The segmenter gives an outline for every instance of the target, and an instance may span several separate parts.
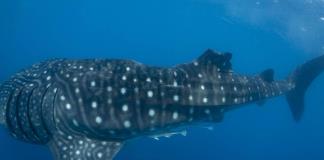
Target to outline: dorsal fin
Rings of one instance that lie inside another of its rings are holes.
[[[213,68],[213,69],[217,68],[219,71],[223,72],[227,72],[231,70],[232,70],[232,65],[230,61],[232,57],[232,54],[230,53],[222,53],[216,52],[213,50],[209,49],[203,53],[197,60],[198,63],[201,68],[209,70],[209,69]]]
[[[262,77],[260,78],[267,82],[269,82],[269,83],[274,81],[274,70],[272,69],[268,69],[264,71],[258,76]]]

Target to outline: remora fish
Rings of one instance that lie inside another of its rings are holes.
[[[208,49],[202,56],[190,63],[183,64],[170,68],[150,67],[130,60],[74,60],[60,59],[46,61],[35,65],[14,75],[11,79],[2,84],[0,88],[0,122],[8,128],[12,136],[24,141],[37,144],[43,144],[48,146],[57,160],[72,159],[82,159],[95,160],[100,159],[111,160],[118,152],[125,141],[141,136],[151,136],[158,139],[157,135],[174,135],[167,132],[175,128],[184,126],[199,122],[208,122],[213,123],[222,121],[224,113],[248,103],[259,103],[269,98],[281,95],[286,95],[293,117],[297,122],[301,119],[304,108],[304,95],[309,85],[324,69],[324,56],[321,56],[302,65],[286,79],[281,81],[274,81],[273,76],[274,72],[270,69],[252,77],[238,75],[232,72],[231,53],[219,53]]]

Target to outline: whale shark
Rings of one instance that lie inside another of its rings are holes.
[[[158,139],[162,136],[168,137],[178,133],[186,135],[185,131],[176,132],[191,125],[198,125],[202,123],[215,124],[223,121],[225,113],[248,104],[256,103],[261,105],[268,99],[282,95],[286,96],[293,117],[297,122],[301,120],[304,110],[304,96],[311,83],[324,69],[324,56],[320,56],[301,65],[284,80],[274,80],[274,69],[268,69],[259,74],[252,76],[241,75],[233,71],[231,62],[232,54],[227,52],[219,52],[209,49],[200,56],[191,62],[180,64],[173,67],[163,67],[149,66],[132,60],[112,59],[82,59],[78,60],[64,59],[54,59],[41,62],[19,72],[0,85],[0,123],[6,127],[14,138],[25,142],[48,146],[55,160],[112,160],[127,141],[143,136],[148,136]]]

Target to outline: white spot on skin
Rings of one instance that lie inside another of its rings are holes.
[[[99,159],[100,157],[100,160],[103,156],[103,155],[100,151],[97,155]]]
[[[130,67],[126,67],[126,71],[130,71]]]
[[[222,97],[222,102],[225,103],[226,103],[226,98],[224,97]]]
[[[123,81],[127,80],[127,78],[124,74],[124,76],[122,76],[122,80],[125,80]]]
[[[128,110],[128,104],[127,106],[126,104],[122,106],[122,110],[125,112],[129,111]]]
[[[124,94],[122,95],[126,94],[126,88],[121,88],[120,92],[122,93],[120,94]]]
[[[97,108],[97,102],[93,101],[95,102],[92,102],[91,106],[93,107],[91,108]]]
[[[174,95],[173,98],[174,101],[178,102],[179,100],[179,96],[178,95]]]
[[[194,66],[198,66],[199,64],[199,63],[195,61],[194,64]]]
[[[203,85],[201,85],[201,89],[204,90],[205,90],[205,86]]]
[[[76,155],[80,155],[80,151],[78,149],[76,152]]]
[[[324,17],[320,17],[320,20],[324,21]]]
[[[51,78],[51,76],[47,76],[49,77],[45,78],[49,81]]]
[[[73,82],[77,82],[78,79],[75,77],[73,78]]]
[[[131,127],[131,125],[130,121],[126,120],[125,122],[124,120],[124,127],[129,128]]]
[[[235,103],[238,103],[238,99],[236,97],[234,100]]]
[[[97,124],[101,124],[102,122],[102,118],[98,116],[97,116],[95,120]]]
[[[153,97],[153,91],[148,91],[147,94],[148,97],[151,98]]]
[[[135,93],[138,93],[139,92],[139,88],[137,87],[134,88]]]
[[[75,126],[79,126],[79,124],[77,120],[73,119],[72,121]]]
[[[87,152],[87,156],[90,157],[91,157],[91,153],[89,152]]]
[[[233,88],[236,93],[237,91],[237,87],[235,85],[234,88]]]
[[[189,95],[189,100],[192,101],[193,101],[193,96],[191,95]]]
[[[112,87],[110,86],[108,86],[107,89],[108,92],[111,92],[112,91]]]
[[[221,86],[221,91],[224,91],[224,86]]]
[[[91,84],[92,87],[95,87],[96,86],[96,82],[94,81],[92,81]]]
[[[107,104],[112,104],[112,99],[110,97],[107,102],[109,103]]]
[[[176,87],[178,86],[178,83],[175,81],[174,80],[173,86]]]
[[[218,79],[221,79],[223,77],[220,75],[218,75]]]
[[[178,119],[178,113],[176,112],[174,112],[172,117],[173,117],[174,120]]]
[[[151,82],[151,78],[147,78],[146,80],[147,82]]]
[[[64,96],[61,96],[60,98],[63,102],[66,98]]]
[[[71,108],[71,104],[67,103],[66,105],[66,109],[70,110]]]
[[[155,114],[155,113],[154,109],[150,109],[149,112],[149,116],[153,117]]]
[[[76,92],[78,94],[80,91],[79,87],[78,89],[77,87],[75,90],[75,94]]]
[[[206,103],[208,102],[208,98],[204,97],[206,98],[203,98],[203,102]]]
[[[199,73],[198,76],[200,78],[202,78],[202,74]]]

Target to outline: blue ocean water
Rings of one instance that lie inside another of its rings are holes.
[[[133,59],[149,65],[164,66],[170,66],[190,61],[202,54],[208,48],[233,53],[233,67],[236,72],[251,75],[260,73],[263,69],[272,68],[276,70],[276,79],[284,78],[300,64],[312,58],[324,54],[324,0],[289,1],[273,0],[256,1],[248,0],[243,2],[238,0],[131,0],[109,1],[101,0],[91,1],[83,0],[57,1],[41,0],[0,0],[0,78],[2,82],[21,69],[40,61],[51,58],[118,58]],[[306,110],[301,122],[295,124],[284,96],[268,100],[264,106],[250,105],[226,114],[223,122],[216,124],[214,130],[210,131],[198,126],[188,128],[188,133],[187,137],[177,136],[157,141],[147,137],[139,138],[128,142],[117,156],[115,160],[174,160],[178,159],[233,160],[271,160],[275,159],[316,160],[324,160],[324,94],[324,75],[321,75],[311,86],[306,96]],[[8,135],[7,130],[0,127],[0,160],[20,160],[27,159],[40,160],[51,159],[50,153],[45,147],[28,144],[15,140]]]

